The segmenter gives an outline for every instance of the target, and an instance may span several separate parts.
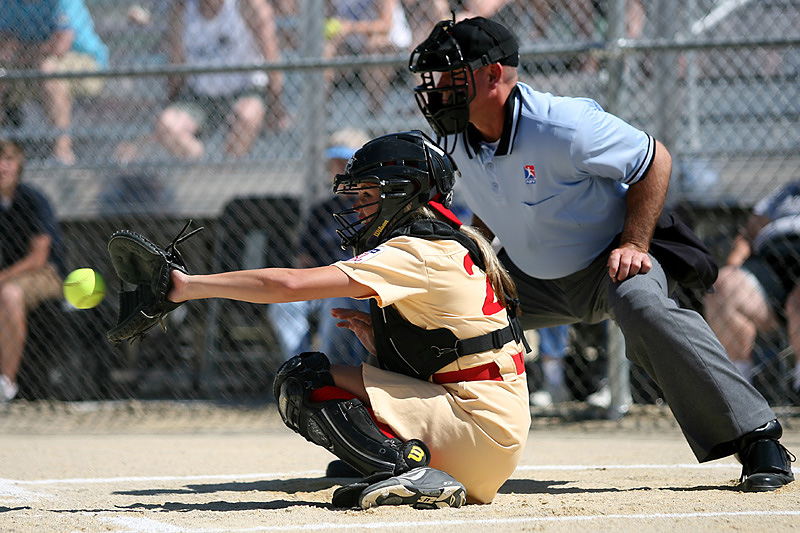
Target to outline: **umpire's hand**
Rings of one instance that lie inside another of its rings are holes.
[[[607,265],[609,275],[614,282],[619,282],[640,273],[644,274],[650,271],[652,264],[649,254],[633,244],[625,244],[611,251]]]

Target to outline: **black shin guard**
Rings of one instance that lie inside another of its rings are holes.
[[[386,437],[377,426],[367,410],[359,400],[354,400],[325,402],[324,406],[309,417],[307,427],[309,435],[303,434],[306,438],[326,448],[365,475],[381,472],[390,472],[394,475],[405,472],[417,466],[426,466],[430,459],[427,446],[419,440],[414,439],[404,442],[399,439]]]
[[[315,352],[301,354],[283,364],[276,375],[274,390],[281,416],[286,425],[310,441],[327,449],[365,475],[381,472],[397,475],[419,466],[426,466],[431,459],[426,444],[416,439],[404,442],[399,439],[386,437],[377,426],[364,405],[358,399],[311,402],[310,397],[312,391],[326,385],[333,385],[333,380],[329,372],[330,365],[324,354]]]

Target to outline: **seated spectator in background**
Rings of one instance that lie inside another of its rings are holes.
[[[0,140],[0,251],[0,357],[0,402],[10,401],[16,396],[18,389],[16,379],[27,335],[27,314],[46,299],[62,298],[62,239],[58,225],[50,204],[43,194],[31,186],[20,182],[25,159],[22,149],[14,141]]]
[[[283,76],[278,72],[255,71],[206,74],[192,74],[185,77],[174,76],[169,78],[169,93],[173,103],[162,112],[157,120],[156,137],[174,156],[184,159],[196,159],[205,156],[205,146],[199,135],[208,128],[212,129],[226,121],[229,128],[224,147],[226,155],[237,157],[247,155],[265,122],[277,128],[286,128],[288,118],[282,102]],[[266,0],[181,0],[172,5],[169,28],[170,58],[174,64],[209,65],[257,64],[265,61],[276,62],[281,58],[273,9]],[[265,101],[264,89],[268,89],[269,101]]]
[[[0,65],[7,69],[38,70],[45,72],[56,72],[57,62],[69,52],[72,46],[74,33],[70,27],[61,0],[4,0],[0,9]],[[36,87],[40,87],[42,103],[49,118],[58,132],[53,148],[53,155],[56,161],[71,165],[75,160],[69,131],[71,118],[71,104],[65,93],[63,80],[49,79],[35,84],[0,84],[0,104],[5,112],[1,116],[16,115],[13,122],[20,122],[19,107]]]
[[[329,15],[325,29],[327,39],[324,51],[325,58],[346,55],[365,55],[407,52],[412,43],[412,35],[402,7],[398,0],[329,0]],[[371,112],[382,109],[384,95],[394,74],[391,68],[381,67],[362,71],[362,79],[369,101]],[[332,82],[332,74],[328,74],[329,82]]]
[[[92,17],[83,0],[61,0],[62,9],[65,13],[68,27],[73,36],[71,49],[62,56],[45,63],[44,70],[51,69],[55,72],[94,72],[104,70],[109,66],[109,49],[96,32]],[[54,151],[56,159],[67,164],[73,164],[75,160],[71,136],[63,131],[69,130],[72,124],[72,105],[74,97],[90,97],[100,95],[104,86],[104,78],[72,78],[70,79],[52,79],[47,82],[46,88],[52,107],[51,118],[56,126],[63,133],[56,140]]]
[[[800,225],[800,179],[776,190],[755,205],[743,231],[736,237],[731,251],[714,287],[714,292],[707,296],[705,310],[707,320],[734,363],[746,378],[751,379],[753,371],[752,355],[757,335],[761,333],[775,333],[785,324],[796,359],[792,386],[795,393],[800,393],[800,364],[796,361],[800,350]]]
[[[269,307],[270,318],[274,323],[287,359],[301,352],[316,350],[324,352],[334,364],[361,364],[369,355],[358,339],[350,330],[336,327],[338,320],[332,317],[331,310],[337,308],[347,308],[369,312],[368,302],[344,298],[329,298],[304,302],[293,302],[274,304]],[[336,230],[340,227],[330,213],[344,211],[353,202],[345,196],[332,194],[333,180],[337,174],[343,174],[348,160],[369,138],[366,133],[358,129],[346,128],[331,134],[326,155],[328,160],[330,181],[326,190],[331,191],[330,197],[312,207],[306,224],[301,232],[294,267],[307,268],[322,266],[351,257],[351,253],[342,249],[341,239]],[[316,323],[316,336],[318,340],[316,347],[312,346],[311,331],[312,323]]]

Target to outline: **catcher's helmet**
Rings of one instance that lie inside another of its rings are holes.
[[[518,43],[512,33],[502,25],[482,17],[475,17],[456,22],[449,20],[441,21],[435,27],[427,39],[414,49],[409,60],[410,72],[421,75],[422,83],[414,88],[417,104],[437,136],[442,137],[464,131],[469,123],[469,104],[474,97],[474,92],[470,95],[469,86],[474,86],[474,70],[486,65],[497,63],[516,67],[519,63]],[[438,87],[435,75],[438,71],[450,73],[450,84]]]
[[[436,201],[448,208],[452,200],[453,188],[458,171],[453,159],[421,131],[416,130],[380,136],[370,141],[358,150],[349,161],[344,173],[335,176],[334,193],[356,195],[365,188],[375,188],[378,193],[378,200],[370,204],[354,206],[360,209],[378,204],[378,209],[374,215],[359,219],[355,207],[332,214],[342,228],[336,231],[341,238],[343,248],[352,247],[356,254],[369,250],[384,241],[392,229],[408,218],[413,211],[431,201]]]

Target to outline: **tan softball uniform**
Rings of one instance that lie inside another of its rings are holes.
[[[470,502],[490,503],[499,488],[510,476],[517,466],[531,425],[527,384],[521,359],[521,345],[512,341],[500,349],[465,356],[437,371],[432,381],[446,377],[464,375],[446,373],[491,366],[499,380],[458,381],[439,384],[379,369],[369,365],[362,365],[362,375],[376,418],[391,427],[402,440],[421,439],[429,446],[432,455],[431,466],[449,473],[465,486]],[[410,237],[397,237],[355,258],[335,263],[346,275],[376,291],[379,306],[394,305],[403,318],[424,329],[448,328],[460,339],[475,337],[508,326],[506,311],[497,301],[485,274],[472,261],[464,247],[452,240],[432,241]]]

